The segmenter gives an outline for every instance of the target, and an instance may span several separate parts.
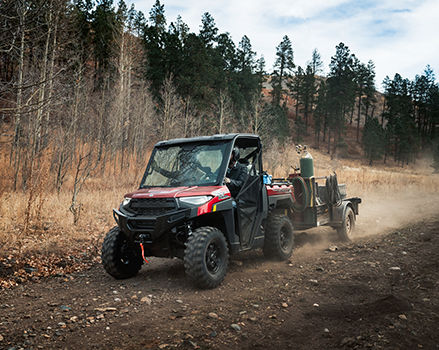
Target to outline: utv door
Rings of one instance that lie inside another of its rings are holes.
[[[259,140],[257,145],[249,147],[239,147],[239,138],[236,143],[240,149],[241,153],[241,157],[240,162],[248,167],[248,175],[246,181],[236,197],[237,207],[237,217],[241,249],[248,249],[252,247],[254,238],[260,231],[262,221],[264,217],[264,199],[266,202],[266,189],[263,183],[261,157],[261,148]]]

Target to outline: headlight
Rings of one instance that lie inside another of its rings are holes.
[[[194,205],[200,205],[204,204],[209,201],[214,197],[210,196],[193,196],[191,197],[185,197],[179,198],[179,201],[182,203]]]
[[[126,197],[123,199],[123,201],[121,205],[124,206],[128,205],[130,203],[131,199],[132,198]]]

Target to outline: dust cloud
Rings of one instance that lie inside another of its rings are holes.
[[[367,236],[386,233],[415,222],[427,217],[439,216],[439,193],[431,193],[423,191],[411,191],[407,192],[400,192],[388,193],[376,192],[368,193],[363,197],[360,206],[360,214],[357,218],[356,236]]]
[[[386,234],[403,227],[429,217],[439,217],[439,193],[435,192],[431,193],[411,190],[407,192],[397,192],[390,193],[384,190],[380,191],[375,191],[360,195],[362,202],[359,208],[354,235],[354,240],[365,238],[375,235],[379,235]],[[320,251],[326,249],[332,245],[336,246],[342,244],[339,239],[335,230],[326,226],[324,226],[301,232],[296,232],[295,241],[296,245],[295,256],[314,256]]]

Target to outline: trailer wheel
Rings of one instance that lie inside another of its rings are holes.
[[[340,239],[344,241],[351,241],[352,239],[353,233],[355,226],[355,215],[351,207],[348,206],[346,209],[344,217],[343,216],[342,226],[337,228],[337,232],[339,236]]]
[[[228,246],[225,238],[223,234],[219,229],[212,227],[202,227],[195,230],[188,238],[184,254],[184,265],[186,273],[196,286],[205,289],[217,287],[224,279],[227,271],[229,257]]]
[[[140,247],[136,246],[129,242],[117,226],[116,226],[107,233],[102,246],[101,257],[104,268],[109,274],[117,279],[123,279],[135,276],[141,268],[143,261],[141,256]]]
[[[294,236],[293,227],[288,217],[283,215],[270,215],[265,226],[265,235],[263,251],[265,257],[280,260],[287,260],[292,255],[294,244]]]

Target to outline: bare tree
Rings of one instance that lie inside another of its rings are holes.
[[[87,179],[88,179],[99,164],[95,156],[96,151],[94,143],[91,143],[82,145],[77,159],[72,194],[71,204],[69,208],[70,211],[73,215],[73,224],[76,225],[79,221],[81,212],[82,204],[78,200],[78,195]]]
[[[14,170],[14,190],[16,190],[21,160],[21,154],[19,147],[21,139],[22,121],[23,88],[24,66],[25,38],[26,30],[25,26],[29,9],[29,4],[24,0],[18,0],[16,7],[17,14],[19,21],[19,49],[18,72],[18,76],[16,84],[16,91],[17,89],[16,99],[14,131],[14,138],[13,147],[11,147],[11,161],[13,156]]]
[[[230,97],[226,89],[221,89],[219,93],[217,105],[218,112],[217,113],[217,119],[218,123],[215,131],[221,134],[229,131],[233,127],[232,122],[232,118],[233,112],[232,103]]]
[[[150,146],[150,142],[156,138],[156,129],[153,127],[156,113],[154,103],[150,92],[146,83],[141,83],[134,93],[132,100],[137,102],[133,106],[131,124],[129,129],[132,134],[131,136],[132,144],[132,150],[136,152],[137,157],[143,157],[148,146]]]
[[[160,137],[163,139],[167,139],[175,137],[181,133],[181,127],[180,123],[182,108],[182,104],[180,98],[177,93],[175,87],[173,83],[173,77],[171,74],[163,83],[161,91],[162,105],[160,109],[160,113],[158,114],[157,118],[159,122],[160,131]]]

